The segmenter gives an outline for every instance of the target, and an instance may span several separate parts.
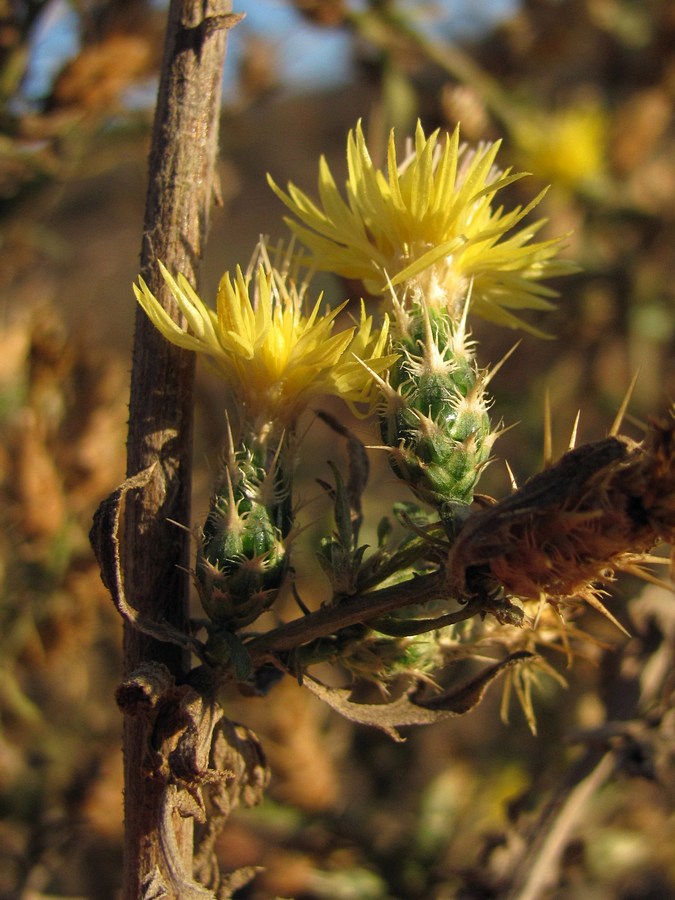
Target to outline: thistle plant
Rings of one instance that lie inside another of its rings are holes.
[[[162,274],[194,334],[183,333],[163,310],[141,278],[135,292],[138,300],[160,331],[175,344],[201,353],[228,384],[236,401],[238,440],[228,428],[222,468],[211,502],[209,514],[199,536],[195,578],[199,595],[210,623],[209,658],[239,645],[235,637],[237,630],[254,622],[275,600],[288,565],[293,518],[292,483],[297,444],[296,425],[299,416],[313,397],[338,394],[350,403],[368,402],[374,386],[357,359],[362,360],[376,372],[385,370],[393,356],[381,355],[389,337],[386,318],[376,333],[362,305],[359,323],[334,333],[335,320],[344,306],[320,313],[322,297],[318,296],[310,308],[306,301],[306,284],[300,284],[292,274],[291,256],[278,248],[281,259],[277,266],[272,265],[265,241],[260,243],[245,275],[239,267],[233,279],[226,273],[219,286],[215,312],[208,309],[183,277],[174,278],[163,267]]]
[[[230,387],[236,417],[225,429],[223,460],[206,521],[198,531],[194,580],[208,621],[200,623],[208,637],[191,642],[214,689],[232,680],[265,691],[271,671],[293,675],[350,719],[379,726],[397,739],[399,727],[464,713],[478,703],[491,680],[505,671],[506,697],[514,690],[534,730],[533,688],[541,674],[562,680],[539,651],[555,650],[569,660],[593,641],[575,622],[582,601],[617,621],[600,599],[602,590],[620,568],[644,574],[653,546],[675,538],[675,429],[672,417],[651,426],[641,444],[613,433],[603,441],[573,449],[500,503],[474,493],[502,426],[491,418],[488,386],[498,369],[481,369],[468,325],[471,315],[544,336],[522,313],[549,311],[555,294],[545,280],[574,270],[560,255],[564,237],[537,239],[546,220],[528,221],[543,194],[508,211],[500,200],[506,188],[525,174],[497,168],[498,143],[471,148],[460,143],[460,133],[426,135],[421,125],[401,160],[391,133],[385,171],[373,165],[360,123],[347,139],[348,174],[343,197],[325,160],[320,161],[317,202],[293,185],[269,184],[291,214],[285,219],[294,239],[285,248],[261,240],[248,267],[222,277],[213,311],[181,276],[161,271],[189,327],[185,332],[168,317],[142,279],[134,291],[151,320],[169,341],[200,354]],[[311,597],[300,597],[291,563],[292,541],[303,526],[293,485],[296,467],[303,464],[299,420],[324,396],[335,396],[380,433],[371,442],[387,453],[393,472],[412,491],[411,501],[391,507],[405,534],[397,539],[387,517],[380,523],[376,548],[361,543],[362,497],[367,488],[368,451],[340,419],[318,413],[348,448],[347,470],[322,464],[312,471],[334,506],[334,530],[319,536],[319,558],[333,595],[319,607]],[[410,686],[397,700],[372,706],[351,702],[348,689],[329,689],[315,679],[311,666],[328,661],[384,687],[404,675]],[[427,696],[420,686],[457,658],[490,661],[469,684]],[[328,310],[311,288],[312,271],[328,271],[362,287],[362,295]],[[277,601],[286,586],[295,595],[302,615],[282,622]],[[262,612],[277,616],[273,627],[263,628]]]
[[[418,123],[414,146],[399,165],[393,132],[389,138],[387,176],[372,165],[360,123],[348,140],[347,203],[342,199],[324,159],[320,164],[319,191],[322,209],[291,185],[286,194],[272,182],[273,189],[300,221],[286,220],[296,237],[308,244],[313,265],[363,282],[365,290],[384,297],[395,322],[393,344],[399,357],[383,387],[382,434],[395,472],[409,483],[419,498],[441,509],[454,501],[469,503],[481,469],[487,464],[496,435],[488,418],[487,375],[478,370],[466,324],[468,307],[489,320],[512,326],[525,325],[514,310],[550,308],[553,294],[540,280],[570,270],[569,264],[556,259],[561,240],[532,241],[544,220],[520,228],[522,221],[542,197],[507,213],[493,205],[498,192],[524,175],[494,168],[499,143],[471,149],[459,142],[459,128],[441,145],[438,131],[427,137]]]

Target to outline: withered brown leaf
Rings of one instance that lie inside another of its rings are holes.
[[[474,678],[458,687],[426,699],[422,697],[418,686],[414,685],[398,698],[390,702],[378,704],[365,704],[353,702],[350,698],[352,689],[329,687],[307,676],[302,683],[313,693],[350,721],[379,728],[397,742],[403,741],[398,729],[405,726],[430,724],[467,713],[481,702],[487,688],[504,670],[526,659],[531,659],[533,655],[528,652],[517,652],[484,669]]]

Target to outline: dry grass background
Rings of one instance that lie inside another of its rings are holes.
[[[2,156],[4,190],[0,278],[0,898],[115,897],[120,877],[121,797],[120,718],[112,697],[120,672],[121,626],[99,577],[86,537],[96,504],[122,479],[133,304],[130,286],[137,273],[148,139],[146,116],[107,118],[95,109],[69,120],[58,109],[43,117],[46,149],[39,173],[26,173],[21,132]],[[266,867],[245,897],[354,898],[506,897],[503,878],[546,803],[561,787],[582,746],[572,737],[610,720],[635,722],[633,757],[625,748],[618,770],[585,807],[565,844],[560,879],[550,897],[639,900],[675,896],[672,670],[675,635],[674,599],[661,589],[621,580],[610,607],[634,634],[627,640],[590,612],[584,624],[613,649],[574,663],[567,692],[552,687],[539,701],[539,736],[533,738],[516,712],[510,725],[500,723],[498,690],[468,717],[410,733],[404,746],[346,724],[288,680],[264,699],[231,698],[230,714],[258,730],[274,771],[267,805],[233,817],[219,844],[224,867],[256,863]],[[562,285],[559,307],[547,326],[558,338],[548,343],[528,337],[494,382],[495,416],[519,423],[494,448],[523,479],[540,466],[544,387],[552,394],[555,445],[561,453],[577,408],[582,410],[581,439],[604,435],[635,368],[641,371],[631,411],[639,419],[660,412],[675,393],[675,167],[673,13],[669,4],[554,2],[527,3],[520,18],[472,49],[472,56],[531,107],[569,100],[590,89],[608,108],[606,186],[596,193],[555,186],[546,209],[554,233],[574,228],[569,249],[585,269]],[[259,233],[281,234],[280,206],[264,183],[264,172],[312,189],[320,152],[340,171],[345,133],[359,116],[382,112],[382,75],[368,65],[352,87],[329,94],[282,99],[266,89],[223,119],[221,170],[224,206],[214,213],[203,291],[212,296],[222,271],[247,260]],[[223,389],[202,371],[199,378],[194,516],[203,514],[223,432]],[[395,46],[389,53],[410,86],[427,124],[442,122],[454,81],[420,57],[414,63]],[[482,362],[495,362],[511,347],[515,335],[475,322]],[[397,487],[383,466],[372,474],[379,497],[365,510],[373,528]],[[502,128],[478,94],[477,138],[498,136]],[[503,468],[495,463],[486,475],[485,490],[499,497],[509,491]],[[329,439],[311,425],[307,457],[323,452]],[[624,17],[637,14],[646,36],[638,46]],[[506,138],[505,153],[517,159],[518,148]]]

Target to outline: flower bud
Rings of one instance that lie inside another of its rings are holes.
[[[198,590],[206,613],[215,625],[232,631],[250,624],[274,601],[286,570],[286,549],[280,532],[273,522],[274,509],[270,509],[256,498],[265,494],[260,485],[246,478],[242,470],[247,464],[240,461],[237,473],[240,477],[235,485],[228,468],[224,485],[216,491],[202,534],[197,556],[196,573]]]
[[[401,342],[401,359],[391,371],[390,390],[385,396],[385,405],[381,420],[382,436],[391,450],[390,463],[397,475],[408,483],[419,498],[436,507],[452,502],[470,503],[476,482],[489,457],[496,435],[492,430],[487,410],[490,403],[484,391],[485,378],[477,369],[459,328],[446,321],[432,333],[431,328],[417,329]],[[412,347],[422,350],[420,355],[414,355]]]

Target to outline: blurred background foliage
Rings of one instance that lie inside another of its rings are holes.
[[[163,3],[128,0],[1,0],[0,5],[0,738],[0,898],[115,897],[119,886],[121,818],[120,717],[112,697],[120,673],[121,627],[101,582],[86,538],[97,503],[123,478],[127,389],[134,304],[130,287],[137,273],[152,105],[166,12]],[[580,438],[589,441],[605,434],[634,371],[641,371],[630,409],[638,421],[659,413],[675,394],[675,6],[667,0],[533,0],[455,4],[445,0],[273,0],[236,4],[248,17],[230,36],[219,164],[223,203],[214,213],[202,294],[212,296],[222,271],[247,260],[260,233],[282,234],[280,206],[265,184],[264,173],[313,191],[320,152],[342,173],[345,133],[362,116],[372,145],[383,147],[389,126],[403,136],[420,116],[426,128],[460,124],[467,140],[504,138],[501,160],[535,175],[511,188],[515,201],[530,198],[534,181],[552,185],[544,203],[552,235],[570,231],[568,252],[583,270],[562,283],[559,307],[543,325],[556,340],[526,338],[493,383],[496,419],[518,424],[494,448],[522,480],[541,466],[543,395],[550,392],[555,448],[563,452],[577,408],[582,410]],[[609,606],[633,635],[627,640],[590,612],[583,625],[609,646],[565,671],[570,686],[540,696],[536,739],[518,714],[502,725],[497,688],[470,716],[409,734],[404,746],[340,720],[288,680],[264,699],[232,698],[231,715],[258,729],[273,768],[273,785],[265,807],[233,817],[219,845],[224,867],[259,864],[266,868],[243,897],[401,898],[505,897],[535,864],[525,851],[548,833],[557,852],[552,889],[540,895],[567,898],[661,898],[675,895],[672,678],[675,629],[673,599],[664,589],[623,580]],[[203,372],[199,375],[194,519],[203,515],[223,433],[222,389]],[[494,364],[516,341],[511,332],[474,322],[481,362]],[[601,776],[584,802],[575,791],[604,745],[616,747],[617,768]],[[366,509],[372,528],[391,505],[393,475],[375,466],[379,499]],[[493,463],[481,487],[497,497],[509,492],[503,464]],[[570,828],[551,826],[555,807],[569,809],[573,799]],[[327,459],[329,438],[312,425],[309,437]],[[326,280],[332,303],[349,294],[349,287]],[[310,564],[311,540],[297,565]]]

